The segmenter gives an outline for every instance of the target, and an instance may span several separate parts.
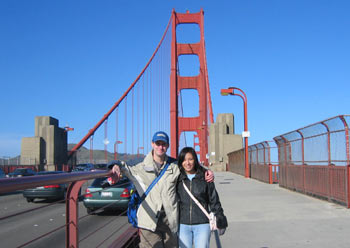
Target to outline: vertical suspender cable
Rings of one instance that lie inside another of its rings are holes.
[[[148,119],[148,98],[149,94],[148,89],[148,72],[147,70],[145,77],[146,81],[145,82],[145,99],[146,97],[145,102],[145,128],[146,136],[146,140],[149,140],[148,125],[149,124]]]
[[[137,147],[140,147],[140,112],[139,110],[140,106],[139,101],[140,103],[139,98],[140,98],[139,93],[139,87],[137,87]]]
[[[164,130],[161,127],[161,123],[162,117],[161,110],[163,95],[161,80],[162,76],[162,50],[160,51],[159,60],[159,67],[158,84],[158,88],[160,92],[158,100],[159,102],[159,115],[158,129],[160,130]]]
[[[131,126],[131,130],[132,128],[131,133],[131,154],[134,154],[134,87],[132,90],[132,111]]]
[[[152,84],[153,80],[152,75],[152,71],[153,63],[151,63],[150,66],[150,85],[149,83],[150,91],[150,103],[149,108],[150,114],[149,112],[150,117],[149,122],[149,133],[151,138],[153,136],[151,136],[152,134],[152,120],[153,122],[152,113],[152,108],[153,104],[152,103],[153,99],[152,95],[153,89]]]
[[[107,164],[108,159],[107,161],[107,153],[108,137],[108,133],[107,135],[108,129],[108,119],[106,119],[104,123],[104,149],[105,161]]]
[[[90,135],[90,163],[93,163],[93,136],[94,138],[93,134],[91,137]]]
[[[145,142],[145,117],[144,119],[145,115],[145,96],[144,83],[145,85],[144,80],[145,82],[144,78],[145,78],[143,75],[142,92],[143,90],[142,95],[142,141],[143,147],[145,147],[144,144],[145,146],[144,140]]]
[[[115,136],[116,135],[114,152],[114,158],[116,161],[117,157],[117,152],[118,148],[117,150],[119,140],[118,135],[118,112],[119,108],[120,107],[116,108],[115,115],[116,113],[116,132]]]
[[[128,96],[126,96],[125,99],[125,104],[124,119],[124,140],[125,138],[124,143],[124,152],[126,156],[127,152],[127,104]]]

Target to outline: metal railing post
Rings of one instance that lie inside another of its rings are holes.
[[[78,248],[79,246],[79,242],[78,215],[79,217],[78,210],[78,202],[79,204],[78,194],[81,187],[86,181],[87,180],[81,180],[83,181],[78,181],[72,182],[69,186],[67,190],[66,201],[66,247],[69,248]]]

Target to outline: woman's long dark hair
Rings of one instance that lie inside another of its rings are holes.
[[[180,152],[178,158],[178,165],[182,173],[185,173],[185,171],[182,166],[182,164],[184,160],[187,153],[193,154],[192,155],[194,159],[194,169],[197,174],[198,171],[201,167],[199,163],[196,151],[191,147],[184,147]]]

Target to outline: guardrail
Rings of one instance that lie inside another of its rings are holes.
[[[349,208],[350,190],[349,182],[350,174],[349,166],[334,166],[300,165],[294,165],[290,164],[288,165],[284,165],[280,167],[280,186],[306,194],[332,201],[345,205]]]
[[[249,146],[249,155],[250,177],[268,183],[279,183],[280,186],[306,194],[341,204],[350,208],[350,151],[349,131],[350,115],[339,115],[275,137],[274,138],[275,143],[270,141],[266,141]],[[228,153],[229,161],[229,170],[240,175],[244,176],[244,149]],[[277,149],[276,162],[271,162],[271,152]]]
[[[274,183],[278,183],[278,162],[271,162],[271,151],[276,151],[277,148],[272,141],[266,141],[251,145],[248,148],[249,155],[248,156],[249,161],[250,177],[270,184]],[[228,154],[228,170],[235,173],[240,175],[245,176],[245,164],[244,162],[245,158],[244,154],[245,150],[241,149],[236,151],[235,151]]]
[[[252,178],[268,183],[272,184],[273,183],[278,183],[278,161],[271,161],[271,154],[273,151],[277,151],[277,147],[273,141],[265,141],[250,146],[248,147],[249,154],[250,174]]]
[[[74,172],[70,173],[46,175],[15,178],[10,178],[0,179],[0,194],[41,186],[56,184],[70,183],[70,184],[67,190],[66,199],[66,247],[73,248],[79,247],[78,230],[78,194],[83,183],[90,179],[94,179],[100,177],[110,176],[110,172],[100,170],[102,171],[84,172]],[[129,228],[117,239],[118,243],[114,243],[114,247],[129,247],[129,244],[133,244],[134,240],[138,237],[137,229],[133,228]]]
[[[278,154],[280,169],[280,178],[279,182],[280,186],[307,194],[323,198],[343,204],[350,208],[350,178],[349,169],[350,163],[349,140],[349,131],[350,115],[340,115],[335,117],[309,125],[305,127],[277,136],[274,139],[278,147]]]

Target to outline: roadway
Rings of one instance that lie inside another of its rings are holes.
[[[5,219],[0,221],[1,226],[0,231],[0,247],[7,247],[5,248],[17,247],[31,240],[65,224],[66,219],[65,214],[65,203],[54,204],[54,205]],[[88,248],[93,247],[106,247],[116,239],[129,225],[126,216],[120,216],[120,213],[114,212],[101,213],[97,215],[87,215],[86,210],[82,202],[79,202],[79,217],[83,217],[79,222],[79,233],[80,247]],[[20,190],[16,193],[0,195],[0,218],[6,216],[38,207],[48,205],[51,203],[44,200],[36,199],[35,203],[27,203]],[[57,231],[24,247],[37,248],[43,247],[60,248],[65,247],[65,228],[62,228]],[[83,192],[87,184],[82,186]],[[100,226],[101,230],[96,231]]]
[[[222,247],[253,248],[296,248],[300,247],[317,248],[329,247],[344,248],[350,248],[350,210],[340,205],[315,198],[282,188],[275,184],[271,185],[228,172],[215,172],[215,182],[229,225],[225,234],[220,237]],[[16,247],[55,228],[65,224],[65,203],[60,203],[52,206],[6,219],[0,221],[1,226],[0,233],[1,247]],[[79,233],[80,247],[106,247],[118,237],[120,233],[128,227],[126,216],[119,216],[119,213],[110,213],[88,216],[82,202],[79,202],[79,216],[83,218],[79,222]],[[0,195],[0,218],[14,213],[49,204],[44,201],[37,201],[33,203],[27,203],[21,193]],[[65,229],[61,229],[48,236],[25,247],[65,247]],[[211,247],[216,247],[214,236],[211,240]],[[102,230],[94,231],[101,226]]]
[[[278,184],[271,185],[252,179],[247,179],[239,175],[228,172],[215,172],[215,184],[220,196],[220,199],[229,222],[229,226],[225,234],[220,237],[222,247],[251,248],[296,248],[300,247],[317,248],[327,248],[331,247],[340,248],[350,248],[350,210],[340,205],[315,198],[279,187]],[[214,236],[212,236],[211,243],[211,247],[216,247]]]

